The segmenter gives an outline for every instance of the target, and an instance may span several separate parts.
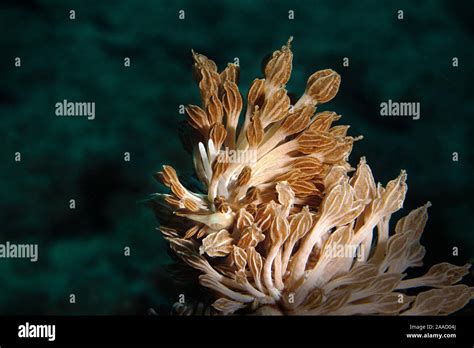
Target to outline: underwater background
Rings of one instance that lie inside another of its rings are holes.
[[[318,109],[336,111],[344,117],[337,124],[351,124],[350,135],[364,135],[364,139],[355,143],[349,162],[354,165],[365,155],[376,180],[384,184],[406,168],[409,188],[403,209],[395,214],[391,224],[428,200],[434,204],[421,242],[427,249],[423,271],[436,262],[448,261],[459,265],[474,261],[474,232],[472,196],[474,103],[472,82],[474,22],[470,20],[474,7],[472,1],[376,1],[280,1],[162,1],[144,0],[99,1],[3,0],[0,5],[0,112],[1,118],[0,243],[38,243],[39,260],[0,259],[0,314],[145,314],[150,307],[165,314],[181,293],[193,293],[188,284],[177,282],[168,268],[172,261],[153,214],[145,201],[149,194],[163,190],[151,176],[165,164],[173,165],[181,175],[193,174],[192,158],[183,148],[177,131],[185,116],[179,113],[180,105],[199,104],[199,92],[191,73],[191,48],[210,57],[222,69],[237,56],[241,69],[239,88],[245,97],[252,79],[262,76],[262,59],[293,37],[293,74],[287,89],[299,96],[304,90],[307,77],[316,70],[331,68],[342,74],[342,84],[337,97]],[[64,100],[96,103],[94,121],[81,117],[56,117],[55,104]],[[421,118],[380,116],[380,103],[389,100],[421,103]],[[76,209],[69,209],[69,199],[76,199]],[[15,67],[15,57],[21,57],[21,67]],[[124,57],[130,57],[130,67],[124,67]],[[15,152],[21,152],[21,162],[15,162]],[[349,57],[349,67],[343,66],[343,57]],[[130,162],[124,161],[124,152],[130,152]],[[452,256],[453,247],[459,248],[459,256]],[[458,58],[459,66],[453,68],[453,56]],[[76,18],[71,21],[69,10],[75,10]],[[472,313],[472,308],[464,308],[460,314]],[[70,293],[76,296],[76,303],[70,303]],[[453,152],[458,152],[459,160],[453,162]],[[130,247],[130,256],[123,255],[126,247]],[[186,19],[178,19],[182,9]],[[289,11],[294,11],[294,19],[289,19]],[[397,19],[402,9],[404,20]]]

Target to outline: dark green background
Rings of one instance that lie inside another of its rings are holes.
[[[0,4],[0,87],[1,141],[0,214],[2,224],[0,242],[39,243],[39,262],[0,259],[0,314],[142,314],[150,307],[163,309],[176,300],[177,293],[188,291],[178,285],[174,287],[165,266],[171,262],[164,241],[154,229],[157,222],[149,209],[138,201],[161,189],[150,176],[164,164],[171,164],[181,173],[192,173],[191,157],[182,149],[176,130],[184,117],[178,113],[179,104],[198,103],[199,94],[191,76],[191,48],[210,56],[221,68],[238,56],[241,67],[241,89],[245,95],[250,82],[261,75],[261,62],[265,55],[280,47],[292,34],[294,57],[293,77],[287,88],[299,95],[304,89],[307,76],[318,69],[333,68],[343,76],[339,96],[320,110],[334,110],[344,116],[338,124],[351,124],[350,135],[364,134],[365,140],[356,143],[350,161],[354,165],[365,154],[377,180],[385,183],[407,169],[409,189],[403,214],[431,200],[430,219],[422,241],[427,248],[426,264],[446,260],[459,264],[473,259],[472,175],[473,169],[473,42],[472,1],[95,1],[7,1]],[[63,100],[96,102],[96,119],[55,117],[54,104]],[[421,119],[380,117],[379,104],[388,100],[421,102]],[[460,257],[450,257],[452,246],[459,246]],[[73,197],[77,202],[77,210],[69,210],[68,201]],[[14,57],[22,57],[22,68],[14,68]],[[123,67],[123,57],[131,57],[131,68]],[[342,57],[350,57],[350,68],[342,67]],[[77,304],[68,304],[69,293],[75,293]],[[14,152],[22,152],[22,162],[14,162]],[[123,152],[131,152],[131,162],[123,162]],[[123,247],[131,246],[131,257],[123,256]],[[459,57],[459,68],[452,68],[452,57]],[[185,10],[186,20],[178,20],[178,10]],[[69,9],[76,10],[76,20],[69,20]],[[404,10],[405,20],[397,20],[398,9]],[[451,160],[453,151],[459,152],[459,163]],[[288,20],[288,10],[295,10],[295,20]]]

